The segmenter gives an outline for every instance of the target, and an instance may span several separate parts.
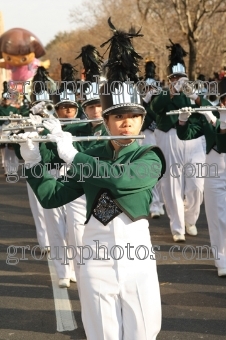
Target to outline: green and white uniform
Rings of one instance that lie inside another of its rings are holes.
[[[175,127],[178,120],[178,115],[166,115],[166,111],[177,110],[184,107],[198,107],[197,105],[191,104],[191,100],[184,95],[184,93],[179,93],[171,98],[168,90],[162,92],[151,101],[151,108],[156,114],[156,120],[157,126],[155,133],[157,145],[162,149],[166,159],[167,168],[166,173],[161,180],[161,187],[166,210],[170,220],[170,227],[173,235],[185,235],[185,222],[191,225],[195,225],[200,212],[200,208],[203,198],[203,178],[197,178],[191,174],[197,167],[196,163],[204,162],[205,158],[201,138],[194,141],[181,141],[177,136]],[[201,99],[201,105],[207,105],[206,99]],[[185,167],[188,163],[193,165]]]
[[[84,230],[84,225],[86,218],[86,203],[85,194],[77,199],[61,207],[52,209],[51,210],[43,209],[49,238],[52,249],[57,246],[59,253],[59,258],[64,258],[65,246],[71,246],[78,251],[74,255],[70,249],[69,257],[73,259],[68,261],[70,265],[62,265],[62,260],[53,259],[54,263],[59,278],[69,278],[74,276],[73,270],[75,271],[78,288],[80,292],[79,275],[80,266],[77,265],[80,255],[78,246],[82,246],[82,238]],[[40,147],[42,158],[45,163],[50,163],[52,174],[58,177],[61,175],[67,180],[67,167],[63,160],[60,159],[58,155],[56,143],[42,143]],[[74,136],[92,136],[96,134],[101,135],[106,135],[106,131],[104,125],[100,124],[94,127],[89,123],[84,123],[80,124],[70,124],[63,127],[63,130],[69,132]],[[96,141],[90,142],[74,142],[74,145],[78,150],[82,152],[88,148],[92,148],[96,143]],[[43,134],[47,134],[48,130],[45,130]]]
[[[161,326],[161,307],[158,281],[155,261],[150,258],[152,254],[148,222],[149,208],[152,198],[152,189],[165,170],[164,156],[158,147],[141,147],[135,142],[115,152],[110,142],[106,142],[102,145],[98,145],[81,153],[77,153],[73,161],[73,170],[68,173],[72,176],[66,181],[52,178],[43,167],[36,166],[36,177],[33,176],[34,168],[26,170],[27,179],[44,208],[50,209],[67,204],[85,194],[87,202],[86,224],[82,242],[84,249],[80,271],[80,295],[82,308],[82,317],[88,340],[98,340],[102,339],[117,340],[125,338],[132,340],[155,340]],[[123,334],[120,320],[122,319],[123,314]],[[88,260],[83,259],[88,256],[87,252],[91,254]],[[129,255],[125,253],[131,247]]]
[[[215,127],[211,124],[209,124],[204,116],[199,114],[193,114],[192,116],[184,126],[177,124],[177,134],[180,139],[185,140],[196,139],[203,135],[206,140],[206,157],[205,164],[200,164],[199,169],[199,176],[204,177],[204,190],[205,208],[210,236],[211,246],[217,248],[218,259],[215,260],[215,266],[218,268],[226,268],[226,208],[225,210],[226,193],[225,189],[226,185],[226,170],[225,166],[226,162],[226,134],[220,134],[220,123],[218,119]],[[214,111],[213,112],[218,118],[219,116],[218,112]]]

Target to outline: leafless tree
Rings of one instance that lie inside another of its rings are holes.
[[[165,45],[169,45],[169,38],[175,43],[180,43],[189,54],[185,61],[190,79],[196,79],[199,73],[204,73],[207,78],[212,76],[213,72],[220,70],[221,67],[226,65],[226,33],[224,26],[226,15],[226,0],[113,0],[93,0],[93,6],[90,6],[90,1],[84,0],[82,8],[77,7],[75,11],[71,12],[71,21],[75,22],[79,24],[79,28],[69,33],[61,33],[56,36],[51,43],[46,46],[47,52],[47,56],[51,61],[50,74],[59,79],[60,71],[60,67],[58,59],[61,57],[64,62],[69,62],[76,66],[80,76],[82,68],[81,61],[74,61],[82,46],[86,44],[93,44],[107,60],[107,53],[105,48],[101,49],[98,47],[110,37],[112,33],[107,24],[107,20],[110,15],[114,25],[119,29],[123,29],[127,31],[133,25],[137,30],[142,27],[143,38],[134,39],[134,48],[141,54],[145,62],[146,57],[154,59],[157,67],[157,75],[161,80],[165,78],[167,74],[168,52]],[[141,76],[144,69],[144,62],[140,64]]]
[[[226,17],[226,0],[159,0],[161,1],[153,0],[137,0],[137,5],[139,12],[143,14],[144,19],[147,20],[154,14],[158,16],[161,21],[168,25],[168,23],[161,13],[164,6],[167,6],[169,13],[173,14],[172,9],[175,11],[178,25],[179,24],[182,35],[183,34],[187,41],[189,49],[189,79],[195,79],[196,75],[197,56],[200,40],[203,34],[203,29],[204,25],[209,26],[210,33],[213,24],[216,27],[218,23],[219,15]],[[171,25],[175,25],[175,20],[170,20]],[[174,14],[171,18],[175,18]],[[214,39],[213,34],[212,37]]]

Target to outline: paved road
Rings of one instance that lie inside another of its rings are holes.
[[[82,340],[86,339],[81,320],[79,299],[76,284],[72,283],[68,291],[74,316],[78,326],[76,330],[64,332],[57,332],[57,328],[52,283],[46,257],[36,261],[31,255],[30,251],[25,252],[28,260],[21,260],[22,254],[21,249],[17,249],[18,253],[10,256],[11,265],[6,263],[7,257],[7,249],[10,245],[19,246],[24,246],[28,245],[32,248],[37,245],[35,229],[28,202],[25,182],[22,178],[16,183],[7,183],[1,168],[0,173],[0,268],[1,272],[0,279],[0,340],[39,340],[43,339],[52,340]],[[220,340],[226,339],[226,278],[218,278],[213,260],[207,260],[201,259],[201,246],[209,245],[209,239],[206,220],[203,205],[197,226],[200,234],[196,237],[187,236],[184,244],[174,244],[169,229],[169,222],[166,216],[158,220],[150,220],[150,229],[153,244],[159,247],[158,255],[158,271],[161,290],[163,318],[162,329],[157,340],[186,340],[197,339]],[[18,257],[19,261],[16,265],[12,265]],[[36,257],[41,255],[37,250]],[[173,246],[181,247],[172,249]],[[202,258],[206,256],[204,251]]]

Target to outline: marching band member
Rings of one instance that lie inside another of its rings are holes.
[[[123,338],[133,340],[155,340],[161,325],[161,309],[159,287],[155,261],[151,260],[149,256],[141,261],[134,256],[134,261],[125,256],[120,257],[118,248],[122,249],[130,244],[137,249],[142,245],[146,250],[151,249],[151,244],[148,226],[149,207],[152,197],[151,190],[165,171],[165,164],[164,157],[160,149],[154,146],[146,146],[140,147],[133,138],[107,142],[103,145],[97,146],[82,153],[77,151],[72,144],[71,135],[65,132],[59,136],[49,135],[56,141],[59,155],[67,164],[72,163],[76,170],[76,175],[70,177],[65,183],[60,179],[55,179],[46,172],[44,164],[42,176],[37,177],[32,175],[33,167],[38,163],[42,164],[38,143],[33,143],[31,139],[21,145],[21,152],[26,163],[29,163],[26,173],[29,182],[42,205],[46,208],[51,209],[68,203],[84,194],[87,200],[87,219],[83,239],[83,246],[94,252],[94,258],[85,261],[84,265],[80,269],[82,318],[88,340],[122,340]],[[133,95],[124,92],[121,96],[115,87],[114,93],[106,92],[116,80],[126,82],[129,76],[131,81],[138,81],[136,74],[138,70],[137,59],[141,57],[134,51],[130,38],[140,34],[127,34],[121,31],[117,31],[109,19],[109,24],[115,35],[110,39],[111,46],[108,64],[109,68],[108,81],[101,89],[100,94],[106,128],[113,135],[137,135],[140,131],[146,111],[141,103],[141,99],[134,87],[130,88],[134,90]],[[106,251],[112,249],[116,251],[110,257],[107,256]],[[129,175],[122,170],[129,164]],[[97,240],[100,247],[100,255],[96,250],[96,244]],[[84,181],[78,180],[83,173],[86,177]],[[38,176],[42,167],[37,166],[36,172]],[[90,166],[85,169],[81,170],[81,164]],[[122,87],[126,92],[127,84],[123,83]],[[88,176],[91,168],[93,173]]]
[[[226,154],[226,123],[225,115],[226,110],[223,112],[220,111],[220,119],[218,111],[201,111],[198,113],[191,114],[190,110],[185,109],[179,116],[179,123],[176,125],[178,137],[182,140],[187,140],[196,139],[203,135],[206,140],[206,156],[205,165],[201,165],[201,170],[205,169],[204,173],[198,175],[204,177],[204,190],[205,208],[207,219],[211,245],[213,248],[217,247],[218,258],[215,258],[215,265],[218,271],[218,276],[226,276],[226,251],[225,247],[226,241],[226,219],[225,204],[226,194],[225,190],[226,176],[225,166]],[[226,78],[223,78],[219,84],[220,98],[220,107],[226,107]]]
[[[81,105],[87,118],[91,120],[97,120],[97,122],[93,121],[87,123],[85,119],[81,124],[68,124],[62,128],[58,120],[45,121],[44,126],[53,134],[59,134],[62,130],[70,132],[74,136],[83,136],[106,135],[106,130],[102,120],[102,108],[100,101],[98,85],[96,84],[94,76],[100,75],[101,67],[101,58],[95,47],[91,45],[82,46],[82,51],[78,58],[82,56],[84,70],[85,80],[91,82],[91,88],[86,88],[85,95],[85,99]],[[77,252],[74,258],[74,265],[78,290],[80,291],[79,277],[80,267],[80,254],[78,246],[82,246],[82,238],[84,230],[84,224],[86,220],[86,201],[85,194],[77,199],[65,205],[69,238],[70,242],[69,244],[76,248]],[[62,161],[59,156],[53,142],[52,144],[52,148],[49,147],[51,143],[48,143],[48,149],[45,144],[43,144],[41,150],[42,155],[46,162],[51,164],[52,167],[56,164],[62,165]],[[60,102],[55,105],[58,118],[72,118],[68,109],[66,109],[66,101]],[[83,142],[74,142],[73,145],[81,152],[96,145],[95,141],[90,142],[85,141]]]
[[[49,242],[49,238],[48,236],[46,223],[44,214],[44,210],[38,201],[33,191],[30,187],[27,182],[27,187],[29,203],[34,221],[36,230],[36,234],[39,246],[42,254],[48,252]],[[30,93],[28,97],[32,100],[30,112],[34,115],[38,113],[42,113],[46,105],[49,103],[51,104],[52,102],[48,93],[45,87],[44,91],[38,91],[38,88],[32,90],[32,86],[29,86],[29,90],[27,87],[26,91]],[[52,80],[46,76],[47,72],[44,67],[39,67],[36,71],[35,75],[31,82],[32,85],[35,81],[38,83],[42,82],[44,85],[47,80],[52,82]],[[16,154],[19,159],[23,159],[20,153],[20,149],[17,144],[13,144],[14,149]]]
[[[157,116],[156,120],[157,126],[155,132],[157,144],[163,151],[166,158],[167,168],[167,174],[161,180],[161,187],[166,210],[170,220],[170,226],[174,242],[181,242],[185,241],[185,229],[188,234],[193,236],[197,235],[196,222],[199,216],[200,208],[203,198],[203,178],[197,178],[191,175],[191,168],[187,167],[185,171],[183,171],[185,163],[191,163],[197,168],[196,163],[203,162],[205,158],[201,138],[195,141],[181,141],[177,136],[175,125],[179,116],[171,115],[165,115],[168,111],[190,106],[195,107],[202,105],[208,105],[209,103],[195,93],[191,93],[186,95],[182,92],[184,83],[188,81],[183,58],[187,54],[179,44],[172,44],[172,46],[167,47],[171,50],[169,70],[169,75],[170,89],[164,90],[152,100],[150,106]]]
[[[71,245],[68,228],[66,206],[62,206],[51,210],[43,209],[43,212],[49,241],[50,251],[49,257],[53,262],[59,280],[58,284],[60,288],[66,288],[70,287],[70,282],[76,282],[76,276],[74,266],[73,255],[70,246]],[[75,100],[75,96],[71,88],[66,90],[66,95],[64,90],[58,95],[52,96],[52,99],[58,100],[55,106],[55,111],[58,118],[76,118],[78,111],[78,105]],[[69,64],[62,64],[61,76],[63,81],[65,74],[73,73],[73,67]],[[44,102],[39,102],[42,98],[46,100],[47,93],[42,94],[38,94],[36,100],[37,105],[34,108],[34,113],[36,112],[35,109],[42,112],[41,106],[37,107]],[[60,167],[55,168],[57,164],[48,171],[54,176],[60,175],[59,171]],[[53,147],[50,142],[47,146],[51,149]],[[69,258],[65,265],[65,257]],[[69,99],[63,99],[68,95]],[[69,80],[73,82],[73,79]],[[64,169],[62,169],[63,173]]]

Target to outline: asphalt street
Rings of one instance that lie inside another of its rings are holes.
[[[48,263],[45,255],[41,260],[41,254],[37,248],[35,259],[30,250],[37,245],[36,233],[34,223],[29,206],[25,181],[21,179],[16,183],[7,183],[2,168],[0,174],[0,340],[39,340],[43,339],[52,340],[82,340],[86,339],[81,319],[79,298],[76,283],[71,283],[68,293],[75,320],[78,328],[71,331],[57,332],[57,326],[52,283]],[[150,219],[150,231],[152,242],[155,247],[157,260],[162,302],[162,329],[156,340],[187,340],[196,339],[221,340],[226,339],[226,278],[217,277],[217,271],[214,265],[213,256],[208,250],[210,245],[206,218],[203,204],[201,208],[201,213],[197,225],[198,233],[196,237],[186,235],[186,243],[174,243],[169,228],[169,221],[166,215],[158,219]],[[16,253],[12,254],[12,244],[16,247],[28,246],[26,254],[22,254],[22,248],[16,248]],[[217,250],[213,255],[217,258]],[[10,249],[10,255],[6,252]]]

